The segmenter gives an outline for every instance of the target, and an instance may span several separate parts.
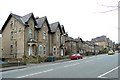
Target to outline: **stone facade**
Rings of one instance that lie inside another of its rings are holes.
[[[53,23],[53,24],[51,27],[49,24],[47,20],[47,17],[38,18],[34,18],[34,17],[33,13],[28,14],[24,16],[19,16],[11,13],[5,23],[2,28],[2,37],[3,43],[2,41],[3,49],[3,53],[2,58],[8,58],[6,59],[13,58],[22,58],[24,56],[34,56],[38,55],[42,57],[53,56],[59,57],[60,56],[64,56],[65,52],[65,35],[64,37],[65,30],[64,30],[62,25],[62,28],[59,22]],[[55,26],[53,25],[55,24]]]
[[[2,43],[3,51],[2,58],[13,58],[22,57],[20,56],[24,55],[24,33],[25,27],[13,17],[11,17],[7,24],[6,25],[6,26],[3,32],[2,33]]]
[[[38,44],[37,54],[42,57],[49,56],[50,54],[50,35],[49,30],[50,32],[49,27],[49,26],[46,20],[46,17],[42,17],[42,18],[37,19],[37,22],[42,24],[43,25],[38,25],[37,28],[36,32],[35,36],[36,34],[37,46]],[[39,20],[44,19],[44,21],[42,22]]]
[[[97,37],[91,40],[93,42],[97,45],[98,45],[104,48],[108,49],[108,42],[107,37],[103,35],[104,36]]]
[[[61,47],[60,49],[61,41],[61,36],[62,32],[61,31],[61,27],[59,22],[55,22],[55,23],[50,24],[51,32],[51,43],[52,45],[51,46],[53,50],[52,51],[53,54],[51,55],[58,57],[60,56],[61,52]]]
[[[40,17],[35,18],[33,14],[33,13],[28,14],[24,16],[19,16],[12,13],[11,12],[7,19],[0,32],[1,34],[2,32],[2,39],[0,45],[1,45],[2,43],[2,50],[0,54],[1,54],[2,58],[10,59],[11,58],[18,58],[16,59],[22,58],[25,56],[37,56],[35,55],[42,57],[54,56],[57,57],[63,56],[70,55],[73,53],[83,53],[83,54],[87,52],[98,53],[101,48],[108,48],[108,45],[111,49],[112,48],[115,46],[111,43],[113,42],[105,37],[107,36],[103,36],[92,39],[91,42],[86,42],[84,41],[80,38],[75,39],[71,37],[69,37],[67,33],[66,33],[63,25],[59,25],[61,24],[58,22],[54,22],[56,23],[49,24],[46,16],[44,17],[38,18]],[[1,50],[1,46],[0,46],[0,50]]]

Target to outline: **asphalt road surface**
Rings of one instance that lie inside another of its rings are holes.
[[[39,65],[35,66],[22,69],[11,70],[9,71],[2,72],[2,78],[118,78],[120,75],[118,73],[119,68],[120,70],[120,66],[118,64],[120,60],[120,58],[118,58],[118,56],[120,57],[120,54],[116,53],[117,54],[111,55],[104,54],[95,56],[88,57],[84,57],[83,59],[67,61],[67,62],[51,63],[52,64]]]

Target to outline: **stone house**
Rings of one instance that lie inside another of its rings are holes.
[[[79,37],[74,40],[76,40],[76,44],[77,52],[83,54],[83,42],[82,38]]]
[[[62,31],[61,26],[59,22],[55,22],[55,23],[50,24],[51,36],[50,34],[51,39],[51,43],[50,41],[51,47],[51,51],[49,52],[54,53],[52,55],[57,57],[61,56],[61,46],[60,48],[61,44],[61,37]]]
[[[35,28],[36,28],[35,34],[36,32],[35,36],[36,34],[37,46],[38,44],[38,49],[36,50],[38,55],[42,57],[45,57],[50,55],[50,47],[51,49],[50,40],[51,42],[50,37],[50,29],[48,21],[46,16],[44,17],[40,17],[42,18],[37,17],[36,19],[37,25]]]
[[[11,13],[10,14],[4,24],[2,28],[2,42],[3,40],[2,44],[3,50],[2,58],[8,58],[6,59],[13,58],[22,58],[24,54],[25,55],[29,55],[36,54],[36,50],[35,49],[37,46],[37,40],[35,38],[35,27],[37,24],[34,17],[33,13],[28,14],[24,16],[19,16],[15,14]]]
[[[92,39],[91,41],[95,43],[95,44],[101,46],[99,47],[103,47],[104,50],[105,48],[108,49],[108,42],[107,37],[103,35],[104,36],[97,37]]]
[[[102,47],[98,46],[100,45],[97,45],[94,43],[90,41],[86,41],[87,45],[88,43],[89,48],[88,52],[90,52],[94,54],[98,54],[100,50],[101,52],[102,48]]]
[[[52,56],[50,55],[52,55],[57,57],[62,56],[65,54],[65,33],[64,26],[61,26],[59,22],[54,22],[56,23],[49,24],[46,16],[44,17],[38,18],[40,17],[35,18],[33,14],[34,13],[30,13],[24,16],[20,16],[12,13],[11,12],[4,24],[1,30],[2,36],[2,44],[3,50],[2,48],[3,53],[2,58],[8,59],[15,58],[20,59],[18,58],[23,58],[23,56],[33,56],[38,55],[42,57]]]
[[[94,46],[90,41],[86,41],[87,47],[88,45],[87,52],[94,53]]]
[[[108,37],[107,39],[108,45],[108,49],[111,50],[113,50],[114,52],[115,48],[115,43],[111,41],[113,40],[110,40]]]
[[[61,52],[61,56],[65,56],[66,46],[65,46],[66,34],[65,30],[63,25],[61,25],[62,34],[61,35],[61,46],[60,44]]]
[[[71,37],[67,37],[69,38],[65,41],[66,47],[67,55],[71,55],[73,53],[77,53],[77,41],[73,38]]]

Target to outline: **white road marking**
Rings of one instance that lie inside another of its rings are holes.
[[[97,77],[100,78],[108,78],[106,77]]]
[[[104,76],[109,73],[110,73],[115,70],[119,68],[120,66],[117,67],[112,69],[113,70],[108,71],[103,74],[99,75],[98,78],[105,78],[102,76]]]
[[[64,66],[64,67],[68,67],[78,65],[80,63],[75,63],[77,64],[73,64]]]
[[[55,69],[50,69],[45,71],[44,71],[31,74],[23,76],[17,77],[15,78],[24,78],[30,76],[32,76],[38,74],[49,72],[54,70]]]

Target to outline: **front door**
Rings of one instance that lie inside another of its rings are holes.
[[[64,56],[63,51],[63,49],[61,49],[61,56]]]
[[[29,46],[29,56],[32,55],[32,46]]]

